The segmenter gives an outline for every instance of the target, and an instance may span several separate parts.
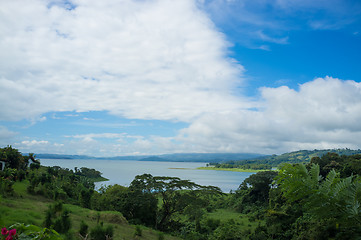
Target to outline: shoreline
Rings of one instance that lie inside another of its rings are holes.
[[[249,169],[233,168],[223,168],[207,167],[198,167],[197,170],[210,170],[221,171],[225,171],[242,172],[253,172],[255,173],[263,171],[268,171],[266,170],[259,170]]]

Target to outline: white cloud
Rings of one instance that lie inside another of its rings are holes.
[[[360,124],[361,120],[361,84],[354,81],[344,81],[329,77],[314,80],[299,86],[299,90],[294,90],[284,86],[276,88],[262,88],[263,106],[257,111],[241,111],[224,114],[210,114],[202,117],[193,122],[189,127],[182,130],[177,139],[185,144],[185,149],[208,152],[214,151],[221,152],[245,152],[280,153],[293,150],[306,149],[343,148],[341,147],[360,148],[361,130]]]
[[[32,141],[27,140],[26,141],[22,141],[21,144],[24,146],[30,147],[38,145],[48,145],[49,143],[48,141],[42,140],[39,141],[35,140],[30,140]]]
[[[0,1],[0,120],[18,120],[26,118],[36,122],[45,121],[44,113],[63,111],[85,112],[90,111],[106,111],[125,118],[187,121],[190,125],[172,137],[153,136],[149,137],[136,136],[120,133],[94,133],[74,135],[61,142],[42,140],[17,141],[21,151],[69,153],[103,155],[123,155],[135,153],[192,152],[247,152],[278,153],[292,149],[342,147],[359,148],[361,111],[360,83],[327,77],[317,79],[301,85],[295,90],[285,87],[259,89],[263,99],[257,102],[251,102],[231,92],[242,83],[243,67],[234,60],[227,57],[229,45],[224,35],[219,32],[207,15],[219,20],[228,14],[225,21],[234,20],[244,39],[255,38],[257,48],[270,50],[268,43],[285,44],[289,42],[285,32],[300,24],[298,14],[289,25],[273,17],[271,10],[266,15],[258,14],[266,6],[264,1],[195,1],[189,0],[175,1],[167,0],[145,1],[94,1],[78,0],[74,1],[75,8],[48,1],[38,0],[30,1]],[[323,9],[346,20],[341,25],[348,24],[347,10],[324,6],[325,1],[298,1],[280,0],[273,2],[272,9],[282,10],[282,16],[289,16],[298,11]],[[0,143],[6,144],[16,133],[0,126]],[[308,22],[313,28],[337,27],[327,19]],[[88,126],[123,126],[122,124],[88,121]],[[55,113],[49,120],[58,118]],[[207,14],[200,7],[208,10]]]
[[[301,84],[297,90],[291,89],[285,86],[274,88],[260,88],[261,98],[258,102],[254,102],[255,109],[229,112],[204,114],[190,123],[189,127],[181,129],[177,135],[172,137],[151,136],[147,137],[105,133],[99,134],[89,134],[76,136],[69,146],[81,149],[86,149],[96,155],[108,155],[108,156],[133,154],[139,152],[146,154],[155,154],[181,152],[254,152],[270,154],[287,152],[295,150],[309,149],[348,148],[356,149],[360,148],[361,130],[360,124],[361,120],[361,84],[354,81],[345,81],[329,77],[325,77]],[[117,139],[117,143],[112,142],[106,143],[99,140],[104,137]],[[88,139],[93,140],[82,144]]]
[[[16,142],[13,146],[20,150],[20,152],[25,153],[31,152],[36,153],[54,153],[52,152],[62,153],[63,151],[64,144],[54,143],[52,143],[46,140],[38,140],[32,139],[34,140],[25,140],[20,142]]]
[[[177,1],[164,0],[154,1],[75,1],[76,8],[71,11],[55,4],[48,8],[48,1],[1,1],[0,6],[2,10],[0,25],[0,51],[2,55],[0,59],[0,105],[1,109],[0,120],[17,120],[25,118],[33,118],[49,111],[108,111],[114,114],[131,118],[177,120],[188,121],[204,113],[234,110],[244,106],[232,94],[232,88],[241,83],[242,66],[227,57],[228,44],[223,36],[215,27],[206,14],[199,10],[193,0]]]

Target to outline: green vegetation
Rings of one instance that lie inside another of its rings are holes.
[[[214,170],[219,168],[230,169],[235,168],[233,169],[252,170],[270,170],[276,168],[281,164],[286,163],[306,163],[310,162],[312,158],[318,157],[319,158],[328,153],[334,153],[341,156],[350,156],[354,155],[361,154],[361,150],[352,150],[347,148],[345,149],[338,149],[316,150],[303,150],[286,153],[279,155],[264,156],[245,160],[236,160],[226,161],[214,163],[209,163],[210,166],[214,167]]]
[[[196,169],[201,170],[209,170],[226,171],[243,172],[253,172],[266,171],[264,170],[249,169],[237,168],[230,168],[214,167],[199,167]]]
[[[285,163],[279,166],[279,171],[259,171],[243,181],[235,192],[224,194],[216,187],[199,185],[188,180],[183,180],[175,177],[155,176],[145,174],[136,176],[129,187],[113,185],[94,191],[94,180],[100,177],[101,173],[93,169],[82,168],[71,170],[58,167],[44,167],[36,160],[28,167],[27,160],[35,157],[32,153],[25,157],[15,149],[9,147],[1,149],[1,157],[6,163],[5,171],[0,171],[0,223],[4,236],[10,236],[16,239],[90,239],[98,240],[107,239],[156,239],[225,240],[247,239],[251,240],[274,239],[361,239],[361,155],[342,155],[332,152],[320,156],[314,156],[307,164],[293,163]]]

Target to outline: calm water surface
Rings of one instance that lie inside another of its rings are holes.
[[[97,183],[97,187],[104,185],[118,184],[124,186],[129,186],[129,185],[136,175],[140,175],[146,173],[152,174],[154,176],[166,176],[177,177],[189,180],[201,185],[209,185],[216,186],[222,189],[223,192],[228,192],[231,190],[236,190],[243,180],[253,173],[250,173],[223,171],[199,170],[195,169],[206,165],[205,163],[193,162],[167,162],[145,161],[134,161],[112,160],[96,160],[92,159],[82,160],[47,159],[41,159],[41,164],[45,166],[59,166],[65,168],[74,169],[74,167],[82,167],[93,168],[103,173],[103,176],[109,179],[109,181]]]

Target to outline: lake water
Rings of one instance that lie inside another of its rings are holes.
[[[97,183],[97,187],[104,185],[109,185],[118,184],[124,186],[129,186],[129,185],[136,175],[140,175],[146,173],[152,174],[154,176],[166,176],[177,177],[189,180],[201,185],[210,185],[219,187],[224,192],[228,192],[231,190],[236,190],[243,181],[245,179],[253,173],[241,172],[220,171],[206,170],[197,170],[196,168],[207,165],[205,163],[195,162],[167,162],[145,161],[104,160],[97,160],[91,159],[83,160],[53,159],[40,159],[43,166],[59,166],[63,168],[74,169],[74,167],[82,167],[93,168],[103,173],[102,176],[108,178],[109,181]]]

